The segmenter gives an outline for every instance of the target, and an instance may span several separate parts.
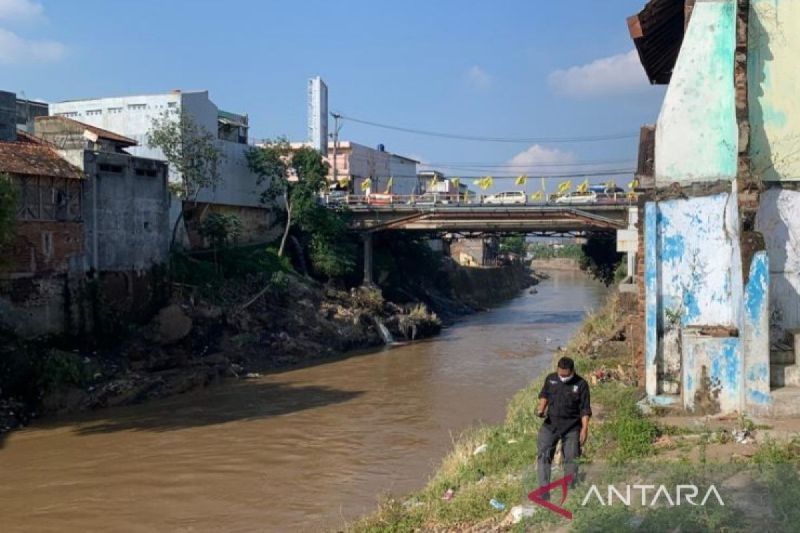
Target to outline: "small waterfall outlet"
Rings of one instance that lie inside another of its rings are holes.
[[[375,317],[374,321],[379,332],[383,340],[386,345],[390,345],[396,343],[391,333],[385,325],[380,318]]]

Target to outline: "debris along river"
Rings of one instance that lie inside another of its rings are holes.
[[[599,306],[606,289],[577,272],[558,272],[537,287],[538,294],[525,293],[499,307],[464,319],[432,340],[394,347],[238,381],[137,406],[107,409],[77,417],[43,420],[29,428],[11,434],[0,446],[0,530],[8,531],[311,531],[339,527],[374,508],[381,493],[400,494],[421,487],[450,448],[453,438],[473,423],[501,421],[507,400],[551,364],[553,350],[566,342],[581,322],[587,309]]]

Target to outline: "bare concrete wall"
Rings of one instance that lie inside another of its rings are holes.
[[[84,188],[83,216],[86,229],[86,247],[90,268],[95,268],[99,271],[114,271],[143,272],[155,265],[166,263],[169,250],[169,197],[167,187],[166,167],[162,162],[129,156],[125,154],[81,152],[85,155],[84,170],[87,175]]]

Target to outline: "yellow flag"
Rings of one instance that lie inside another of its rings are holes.
[[[572,187],[572,181],[570,180],[566,180],[568,181],[563,182],[558,185],[557,191],[559,195],[563,195],[567,193]]]
[[[390,176],[387,183],[386,188],[386,194],[392,193],[391,192],[393,184],[393,177]]]
[[[456,177],[454,177],[450,179],[450,180],[456,190],[458,190],[460,186],[460,178]]]
[[[628,188],[632,190],[638,187],[639,185],[639,180],[634,178],[629,184],[628,182]]]
[[[605,185],[608,189],[615,190],[617,187],[615,180],[609,180]]]
[[[367,191],[371,186],[371,180],[372,179],[368,178],[361,183],[361,187],[360,185],[362,191]]]
[[[339,185],[343,188],[347,187],[350,181],[350,179],[348,176],[344,176],[337,179]]]
[[[577,192],[582,193],[582,194],[588,192],[589,185],[588,180],[589,179],[585,179],[577,188]]]
[[[519,186],[523,186],[526,184],[528,177],[527,175],[521,175],[516,178],[515,184]]]
[[[487,190],[492,187],[493,183],[493,177],[489,176],[476,180],[475,184],[483,190]]]
[[[537,191],[532,194],[531,195],[531,200],[541,200],[545,197],[544,196],[542,191]]]

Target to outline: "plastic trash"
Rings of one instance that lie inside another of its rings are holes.
[[[492,498],[489,503],[493,508],[497,510],[501,510],[501,511],[505,509],[505,504],[493,498]]]
[[[518,441],[515,439],[510,439],[506,442],[509,444],[516,444]]]
[[[510,511],[510,520],[512,524],[517,524],[526,518],[532,517],[535,513],[537,509],[533,506],[527,505],[519,505],[513,507]]]
[[[449,501],[453,498],[454,494],[454,490],[451,488],[446,490],[442,497],[442,500]]]
[[[486,444],[482,444],[475,448],[474,452],[473,450],[473,455],[477,455],[483,453],[488,450],[488,445]]]

